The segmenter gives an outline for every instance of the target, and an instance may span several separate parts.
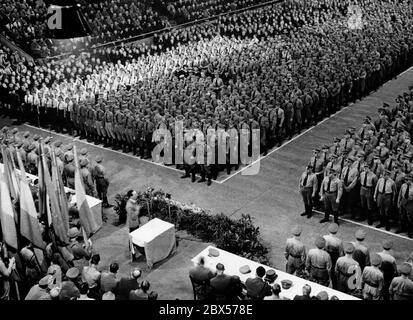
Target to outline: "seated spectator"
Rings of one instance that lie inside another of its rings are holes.
[[[271,296],[268,296],[264,297],[264,300],[283,300],[280,298],[281,286],[278,284],[276,283],[272,285],[271,290],[272,293]]]
[[[253,300],[263,300],[265,296],[271,296],[272,294],[271,290],[271,286],[263,280],[263,276],[264,277],[266,273],[265,269],[261,266],[259,266],[256,270],[256,277],[254,278],[248,278],[245,283],[245,286],[247,290],[247,297],[248,297]]]
[[[136,268],[137,269],[132,270],[129,277],[123,277],[120,279],[118,284],[114,292],[116,296],[116,300],[128,300],[129,298],[129,293],[133,290],[139,289],[140,285],[138,280],[141,276],[141,270]]]
[[[300,296],[301,295],[296,295],[293,300],[312,300],[310,296],[311,290],[311,286],[307,284],[305,284],[302,289],[302,293],[304,293]]]
[[[148,291],[150,287],[150,283],[146,280],[145,280],[140,284],[140,288],[135,290],[130,291],[129,296],[129,300],[148,300],[149,293],[148,292]]]
[[[210,280],[211,292],[212,297],[218,300],[234,300],[238,296],[240,296],[242,291],[241,284],[239,277],[235,276],[229,276],[224,273],[225,269],[224,265],[221,263],[216,264],[216,276]]]
[[[101,292],[104,293],[110,291],[114,292],[119,282],[119,280],[117,277],[117,273],[119,269],[119,264],[115,262],[111,264],[109,268],[109,272],[104,270],[101,274],[100,285]]]
[[[31,288],[25,298],[25,300],[50,300],[50,285],[52,284],[53,278],[51,275],[46,275],[48,276],[43,277],[38,283]]]
[[[89,292],[89,287],[87,283],[82,283],[79,288],[80,297],[76,300],[96,300],[94,299],[93,299],[88,296]]]
[[[189,272],[189,275],[193,284],[195,292],[197,299],[202,300],[207,299],[210,293],[210,279],[214,277],[215,275],[210,269],[205,267],[205,257],[200,257],[196,266],[192,267]]]
[[[110,291],[106,292],[102,295],[102,300],[115,300],[115,298],[116,298],[114,293]]]
[[[88,286],[88,292],[89,290],[88,296],[94,299],[95,300],[99,300],[100,298],[100,280],[101,274],[97,269],[97,267],[100,261],[100,255],[98,254],[94,254],[91,259],[90,262],[90,266],[86,266],[83,268],[82,275],[82,279]]]
[[[60,291],[59,296],[59,300],[75,300],[79,298],[80,297],[80,293],[78,287],[80,283],[79,279],[80,275],[79,269],[72,267],[67,271],[66,276],[67,280],[62,282]]]

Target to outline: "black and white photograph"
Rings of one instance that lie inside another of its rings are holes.
[[[413,1],[405,0],[0,0],[0,305],[33,300],[65,301],[84,300],[146,301],[137,305],[141,313],[147,307],[152,319],[210,318],[263,319],[277,307],[270,300],[345,300],[363,308],[363,300],[413,301]],[[284,302],[287,310],[294,311],[294,302]]]

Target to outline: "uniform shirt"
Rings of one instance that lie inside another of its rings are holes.
[[[331,270],[332,264],[330,255],[325,251],[317,248],[314,248],[309,250],[306,263],[307,268],[314,267],[320,269],[325,269],[329,271]]]
[[[396,274],[397,270],[396,260],[388,251],[384,250],[383,251],[378,253],[378,254],[382,259],[382,263],[385,262],[386,262],[393,265],[393,267]]]
[[[380,177],[384,171],[384,166],[379,162],[381,161],[376,161],[378,162],[374,162],[371,169],[374,174],[378,177]]]
[[[353,168],[345,166],[342,170],[341,175],[340,177],[343,182],[345,186],[349,186],[355,182],[357,182],[356,181],[358,177],[358,172],[357,168]]]
[[[384,284],[384,277],[382,272],[377,267],[371,266],[366,266],[363,271],[361,285],[363,289],[363,292],[373,294],[371,295],[376,295],[380,294],[383,288]]]
[[[370,172],[368,173],[365,171],[363,171],[360,175],[360,180],[361,186],[366,187],[370,187],[370,188],[375,186],[377,182],[377,177],[374,173]]]
[[[348,139],[344,138],[340,141],[340,145],[343,150],[350,149],[352,149],[354,145],[354,139],[350,138]]]
[[[394,194],[396,190],[396,186],[393,180],[390,178],[385,179],[384,177],[383,177],[379,179],[375,190],[375,195],[376,197],[378,193],[390,194]]]
[[[324,196],[325,193],[329,193],[338,192],[337,197],[340,199],[342,195],[343,190],[343,186],[341,181],[337,178],[331,178],[327,176],[327,177],[324,178],[321,186],[320,195]]]
[[[310,160],[309,165],[311,165],[313,168],[313,173],[319,173],[323,172],[323,167],[324,163],[322,159],[318,158],[317,158],[313,156]]]
[[[59,300],[75,300],[80,297],[80,293],[78,288],[76,287],[75,283],[69,280],[67,281],[63,281],[62,284],[61,290],[59,294]]]
[[[101,276],[100,283],[101,290],[105,293],[109,291],[110,291],[114,292],[118,284],[119,280],[119,279],[116,278],[116,274],[114,274],[110,272],[104,271],[106,272],[102,272]]]
[[[37,284],[36,285],[32,287],[28,293],[25,298],[25,300],[39,300],[43,297],[47,295],[49,295],[48,289],[42,288]]]
[[[291,238],[287,239],[286,243],[285,254],[286,259],[288,259],[290,255],[294,258],[301,258],[303,262],[305,261],[306,257],[306,252],[304,244],[299,240],[293,237],[294,238]]]
[[[370,265],[370,252],[368,248],[362,243],[358,241],[354,241],[356,242],[350,242],[353,244],[355,251],[354,249],[353,258],[357,261],[358,261],[360,265],[363,269],[364,266]],[[360,253],[364,254],[365,258],[364,257],[364,261],[359,261]]]
[[[336,251],[338,255],[339,256],[343,256],[344,252],[342,240],[332,234],[328,234],[323,236],[326,242],[325,249],[327,252]]]
[[[413,200],[413,185],[406,183],[404,183],[401,187],[399,193],[399,201]]]
[[[312,173],[308,174],[307,172],[304,172],[301,176],[299,184],[300,188],[313,188],[313,190],[317,190],[318,185],[317,185],[318,183],[316,175]]]
[[[354,267],[355,267],[360,269],[359,263],[351,257],[350,257],[346,256],[341,257],[337,260],[335,268],[335,272],[347,277],[351,276],[354,272]],[[360,271],[361,274],[361,269]]]
[[[394,300],[413,300],[413,281],[407,278],[404,278],[401,276],[393,279],[390,285],[389,290],[390,295],[392,296]]]

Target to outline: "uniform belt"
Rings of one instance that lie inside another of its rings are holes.
[[[309,189],[313,189],[313,186],[305,186],[302,188]]]
[[[380,195],[392,195],[392,193],[385,193],[379,192]]]
[[[361,186],[364,188],[370,189],[374,187],[372,186]]]
[[[96,179],[104,179],[104,176],[97,176]]]
[[[329,194],[334,194],[338,192],[336,191],[335,191],[327,192],[327,191],[324,193]]]
[[[303,257],[300,255],[296,255],[290,254],[288,255],[294,258],[300,259]]]
[[[323,268],[315,266],[310,266],[313,268],[315,268],[319,270],[327,270],[326,267]]]
[[[340,274],[341,274],[346,277],[349,277],[353,275],[354,274],[351,274],[344,272],[340,270],[338,270]]]

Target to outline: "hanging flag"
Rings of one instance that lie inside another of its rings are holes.
[[[80,222],[85,231],[87,236],[89,237],[95,233],[99,228],[98,224],[97,224],[89,206],[87,202],[86,195],[79,167],[79,163],[78,161],[76,148],[74,145],[74,161],[76,166],[75,175],[75,186],[76,198],[77,206],[79,213]]]
[[[51,150],[52,162],[52,176],[53,188],[56,192],[57,197],[64,227],[67,233],[69,229],[69,210],[68,203],[62,177],[57,167],[57,163],[55,154],[54,149]]]
[[[3,237],[3,241],[13,248],[18,249],[17,230],[15,221],[13,205],[10,197],[10,193],[3,171],[5,168],[4,166],[2,171],[0,168],[0,216],[1,226]]]
[[[17,201],[19,196],[19,185],[16,171],[14,169],[14,165],[13,158],[11,155],[10,151],[6,148],[2,148],[2,153],[4,168],[4,176],[6,180],[6,182],[9,188],[10,195],[12,199],[13,200]]]
[[[45,187],[49,201],[50,206],[51,220],[53,227],[54,232],[56,236],[60,239],[60,241],[67,244],[68,242],[68,237],[67,232],[65,228],[60,209],[58,200],[56,194],[56,190],[54,190],[53,186],[48,167],[46,161],[45,155],[42,151],[41,156],[42,160],[43,172],[42,170],[44,181]],[[44,149],[42,145],[42,150]]]
[[[42,218],[46,221],[47,221],[46,226],[48,228],[51,224],[51,217],[48,217],[47,210],[47,198],[46,185],[44,179],[44,175],[42,161],[41,157],[38,157],[38,161],[37,165],[38,169],[38,176],[39,198],[38,196],[39,204],[39,213]],[[43,151],[41,145],[39,147],[39,154],[42,154]]]
[[[35,205],[32,194],[26,174],[24,166],[19,153],[17,153],[17,157],[20,170],[20,233],[35,246],[42,249],[46,248],[45,244],[42,238],[41,230]]]

